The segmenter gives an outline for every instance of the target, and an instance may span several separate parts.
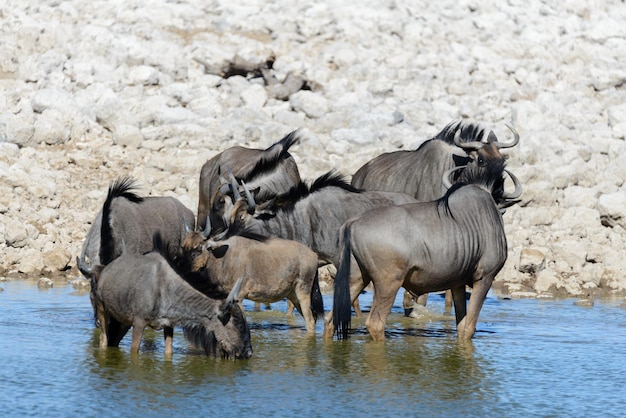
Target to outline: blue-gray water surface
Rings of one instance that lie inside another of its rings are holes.
[[[427,308],[418,319],[403,317],[399,298],[387,323],[387,339],[383,344],[370,341],[361,318],[353,320],[354,333],[348,341],[324,341],[321,336],[323,324],[318,320],[316,337],[306,337],[302,317],[286,318],[284,302],[272,304],[272,309],[252,313],[252,303],[245,301],[255,355],[249,360],[232,361],[208,358],[185,341],[179,329],[174,334],[174,356],[165,359],[162,331],[146,331],[138,358],[130,355],[130,334],[125,337],[119,348],[100,349],[88,294],[58,281],[52,289],[39,289],[33,280],[0,281],[0,391],[1,416],[126,416],[309,416],[313,417],[340,416],[526,416],[557,417],[622,416],[626,414],[626,311],[623,299],[595,301],[594,307],[574,306],[573,299],[553,300],[502,300],[490,293],[479,318],[478,330],[471,344],[457,343],[453,316],[445,311],[442,299],[432,294]],[[360,296],[365,310],[371,302],[371,292]],[[324,296],[327,309],[332,305],[331,297]]]

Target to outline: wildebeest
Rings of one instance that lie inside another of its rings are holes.
[[[195,279],[188,280],[198,289],[207,288],[214,294],[225,293],[232,289],[237,279],[242,277],[246,280],[237,295],[241,299],[247,299],[268,304],[286,298],[297,308],[304,318],[307,332],[311,334],[315,334],[315,323],[318,317],[324,314],[324,308],[318,280],[318,262],[317,255],[307,247],[299,242],[271,237],[263,237],[242,233],[218,240],[208,239],[210,226],[207,222],[207,228],[202,232],[191,232],[183,241],[183,269],[195,275]]]
[[[225,211],[224,206],[227,202],[226,190],[220,190],[227,180],[223,176],[231,169],[232,174],[237,180],[246,182],[251,189],[260,188],[260,193],[283,193],[301,181],[297,164],[288,151],[290,147],[301,140],[302,133],[299,129],[290,133],[280,140],[264,150],[234,146],[219,153],[206,162],[201,169],[199,181],[199,197],[197,219],[197,230],[204,230],[207,216],[210,220],[214,234],[221,232],[225,227],[222,215]]]
[[[404,150],[384,153],[369,161],[356,171],[351,182],[353,186],[367,190],[382,190],[409,194],[421,202],[433,201],[442,197],[446,192],[442,179],[445,172],[455,167],[470,167],[474,165],[484,166],[492,162],[504,161],[505,157],[499,150],[514,147],[519,141],[519,135],[513,128],[509,127],[515,138],[510,142],[504,143],[499,141],[493,131],[488,131],[479,124],[462,121],[453,121],[446,126],[434,137],[424,142],[415,150],[410,151]],[[494,193],[500,193],[503,186],[502,182],[494,187]],[[427,295],[422,295],[417,303],[426,305]],[[446,305],[450,306],[452,302],[447,291]],[[462,168],[455,175],[460,176]]]
[[[104,203],[87,235],[80,257],[77,257],[77,263],[81,272],[88,278],[92,279],[92,266],[98,264],[105,266],[124,252],[140,254],[153,250],[153,235],[158,231],[162,238],[165,253],[168,259],[175,260],[181,253],[182,240],[189,231],[193,230],[195,219],[194,213],[173,197],[142,197],[133,192],[137,183],[129,177],[121,177],[111,183]],[[113,319],[109,325],[110,332],[109,345],[116,346],[129,328],[121,326]],[[94,299],[92,294],[92,304],[94,304]]]
[[[180,255],[180,247],[187,232],[193,230],[195,222],[194,213],[174,197],[154,196],[140,197],[132,191],[137,187],[136,181],[128,177],[124,177],[115,180],[110,186],[103,207],[107,209],[107,217],[108,221],[104,226],[110,236],[105,238],[113,250],[108,256],[113,259],[120,254],[123,247],[130,252],[143,253],[151,250],[153,234],[159,230],[167,247],[168,258],[174,259]],[[106,265],[110,260],[100,261],[100,252],[103,209],[98,212],[85,240],[80,255],[77,259],[77,265],[82,274],[88,278],[93,265],[101,264]]]
[[[339,338],[346,338],[350,325],[350,304],[370,281],[374,289],[373,303],[365,325],[373,340],[384,340],[385,322],[398,291],[402,287],[416,294],[452,289],[458,336],[461,340],[471,339],[475,332],[478,315],[491,284],[507,258],[507,244],[499,204],[517,198],[522,193],[519,181],[507,170],[515,184],[515,193],[500,193],[496,201],[493,196],[493,188],[503,180],[504,162],[498,161],[484,167],[468,166],[463,172],[463,178],[449,189],[444,197],[435,201],[374,209],[342,226],[342,241],[341,260],[335,280],[334,301],[332,318]],[[467,310],[465,292],[466,285],[473,287]]]
[[[500,149],[514,147],[519,141],[519,134],[510,126],[515,138],[509,143],[500,142],[492,130],[488,132],[479,124],[462,121],[452,121],[434,137],[424,142],[415,150],[410,151],[404,150],[384,153],[369,161],[356,171],[351,182],[354,187],[370,190],[380,190],[407,193],[421,202],[433,201],[443,196],[446,192],[442,179],[445,172],[455,167],[470,167],[475,164],[483,166],[492,161],[504,161],[505,157],[501,154]]]
[[[252,354],[249,326],[236,298],[241,285],[241,280],[234,286],[230,295],[224,300],[212,299],[195,289],[175,272],[166,259],[157,250],[144,254],[137,254],[125,252],[106,266],[97,266],[94,271],[96,310],[101,328],[100,345],[104,349],[108,344],[108,325],[112,317],[125,327],[133,327],[131,349],[131,353],[138,353],[144,329],[147,325],[155,329],[164,329],[165,345],[165,354],[171,354],[173,350],[172,342],[174,326],[183,327],[185,337],[194,344],[204,349],[206,355],[227,358],[249,358]]]
[[[392,193],[380,191],[361,191],[349,185],[341,174],[331,171],[315,179],[310,186],[302,182],[287,193],[277,196],[272,200],[273,206],[258,207],[254,215],[250,215],[248,205],[243,201],[239,201],[233,211],[232,225],[244,225],[257,233],[301,242],[317,253],[320,266],[330,264],[338,266],[339,260],[339,228],[346,221],[363,213],[371,208],[417,202],[414,198],[402,193]],[[357,303],[355,310],[360,314]]]

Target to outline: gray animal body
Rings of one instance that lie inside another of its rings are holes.
[[[103,348],[109,345],[107,325],[110,317],[115,318],[122,325],[133,328],[131,348],[132,353],[138,353],[143,332],[147,325],[155,329],[164,329],[166,354],[172,354],[173,327],[182,326],[186,338],[203,349],[207,355],[225,358],[249,358],[252,354],[249,329],[242,310],[237,302],[235,294],[237,289],[224,301],[210,298],[195,289],[177,274],[162,255],[157,252],[151,252],[143,255],[128,253],[122,254],[105,267],[99,266],[95,271],[97,313],[102,329],[99,345]]]
[[[210,282],[210,288],[215,293],[227,293],[233,288],[238,278],[245,278],[238,295],[239,299],[247,299],[268,304],[286,298],[293,304],[304,317],[307,333],[315,334],[315,323],[318,317],[324,314],[323,302],[319,286],[317,255],[307,247],[299,242],[275,238],[254,239],[236,235],[222,240],[206,240],[202,233],[193,232],[184,240],[183,248],[188,267],[193,273],[204,272],[203,278]]]
[[[193,230],[195,222],[195,217],[192,211],[175,198],[156,196],[141,197],[131,192],[137,185],[131,178],[122,178],[116,180],[110,187],[105,203],[108,207],[106,227],[111,235],[107,244],[111,246],[112,252],[106,256],[110,259],[104,262],[100,260],[102,220],[102,208],[98,213],[88,233],[77,261],[78,268],[85,277],[89,277],[93,265],[104,264],[120,255],[123,248],[129,252],[140,254],[152,250],[154,232],[159,231],[167,247],[167,254],[170,259],[174,259],[180,255],[182,241],[188,232]]]
[[[380,190],[405,193],[411,195],[421,202],[433,201],[442,197],[447,192],[442,180],[444,173],[455,167],[478,165],[483,165],[495,161],[504,161],[505,157],[501,154],[500,149],[514,147],[520,138],[512,128],[515,138],[511,143],[501,143],[492,131],[487,132],[484,128],[477,124],[454,120],[433,138],[424,142],[420,147],[411,151],[402,150],[382,154],[366,163],[354,174],[351,185],[367,190]]]
[[[235,210],[233,224],[242,224],[260,234],[301,242],[318,254],[320,265],[333,264],[337,267],[339,260],[339,229],[344,222],[361,214],[372,208],[417,202],[414,198],[405,194],[379,191],[360,191],[348,185],[340,174],[330,172],[315,180],[310,187],[302,183],[289,194],[276,197],[276,207],[261,210],[255,215],[249,215],[245,206],[241,204],[241,210]]]
[[[353,176],[351,185],[367,190],[380,190],[405,193],[414,197],[420,202],[434,201],[444,196],[447,190],[443,183],[443,174],[454,167],[473,166],[484,166],[495,162],[504,163],[505,157],[499,150],[512,147],[519,143],[519,136],[516,131],[510,128],[514,135],[513,141],[506,143],[500,142],[493,131],[488,131],[478,124],[461,121],[452,121],[434,137],[426,141],[415,150],[409,151],[405,150],[383,153],[363,165]],[[494,186],[493,193],[497,194],[502,192],[503,183]],[[427,293],[418,298],[418,304],[426,305]],[[452,302],[449,291],[446,295],[446,307],[451,306]],[[463,169],[457,171],[457,178],[461,179]]]
[[[153,250],[153,235],[158,232],[162,238],[165,256],[170,260],[174,260],[181,255],[182,240],[195,224],[194,214],[179,201],[171,197],[141,197],[134,193],[136,184],[130,177],[122,177],[111,183],[103,206],[89,231],[80,256],[76,259],[80,270],[86,278],[93,279],[92,270],[94,265],[107,265],[124,252],[140,254]],[[110,346],[117,346],[129,328],[120,324],[113,318],[107,325],[110,331],[108,341]],[[95,312],[95,303],[92,284],[91,301]]]
[[[219,153],[206,162],[201,169],[199,181],[199,198],[197,218],[197,230],[205,230],[207,215],[210,220],[214,234],[222,231],[226,226],[222,217],[225,211],[224,206],[228,201],[225,191],[221,189],[227,181],[223,175],[230,170],[237,180],[246,182],[251,189],[260,188],[258,200],[263,200],[261,196],[267,193],[278,194],[288,191],[292,187],[300,182],[300,175],[296,162],[288,151],[290,147],[301,140],[301,132],[297,129],[266,149],[255,149],[238,146],[231,147]]]
[[[507,244],[500,210],[492,195],[492,187],[503,172],[503,164],[498,167],[489,167],[486,173],[473,168],[468,182],[454,185],[444,197],[437,201],[374,209],[345,224],[342,233],[342,257],[335,280],[333,324],[338,327],[338,337],[347,337],[350,321],[350,303],[370,281],[374,289],[372,307],[365,326],[374,340],[384,340],[385,322],[397,293],[401,286],[417,295],[451,288],[459,340],[471,339],[475,332],[477,319],[487,293],[496,275],[503,266],[507,256]],[[465,285],[474,287],[466,307]],[[521,192],[521,187],[516,183],[516,198]],[[326,327],[332,337],[333,327]]]

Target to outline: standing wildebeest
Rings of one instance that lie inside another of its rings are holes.
[[[228,292],[232,289],[237,278],[244,278],[245,282],[238,294],[240,300],[245,298],[257,302],[270,303],[286,298],[295,306],[305,319],[307,333],[315,334],[315,323],[318,317],[324,314],[323,302],[318,282],[318,256],[306,246],[295,241],[245,234],[229,236],[219,240],[208,239],[211,224],[207,224],[207,228],[202,232],[191,232],[183,241],[183,269],[196,277],[187,280],[200,290],[205,286],[216,294]],[[197,280],[208,281],[204,285]],[[204,274],[198,276],[199,271]]]
[[[103,206],[107,208],[107,216],[108,221],[105,227],[111,236],[106,238],[107,242],[115,250],[108,256],[112,259],[120,254],[123,247],[130,252],[143,253],[152,250],[152,236],[159,230],[167,247],[167,257],[173,260],[180,255],[180,247],[187,232],[193,230],[195,219],[193,212],[176,199],[172,197],[151,196],[141,197],[132,192],[136,187],[136,182],[127,176],[116,180],[110,185],[107,197]],[[110,260],[101,263],[100,254],[102,219],[102,208],[98,213],[84,241],[81,254],[77,259],[77,265],[82,274],[88,278],[93,266],[99,264],[106,265]]]
[[[140,197],[133,192],[136,186],[135,181],[128,177],[122,177],[111,183],[102,209],[98,214],[86,238],[81,255],[77,260],[79,268],[86,277],[91,278],[92,268],[96,264],[107,265],[124,252],[141,254],[150,251],[153,247],[153,236],[158,231],[161,235],[165,247],[164,251],[168,259],[175,260],[181,253],[181,244],[188,231],[192,231],[195,221],[194,213],[173,197]],[[109,344],[116,347],[129,328],[120,325],[113,318],[109,324],[110,333]]]
[[[270,193],[277,194],[285,192],[300,182],[300,174],[295,161],[288,151],[290,147],[301,140],[301,131],[297,130],[290,133],[282,139],[264,150],[234,146],[219,153],[206,162],[202,167],[199,180],[199,198],[197,218],[197,230],[204,230],[206,220],[208,215],[213,229],[212,233],[216,234],[226,229],[222,216],[225,211],[224,205],[228,203],[225,191],[220,189],[226,184],[222,174],[232,170],[233,176],[239,180],[245,181],[251,189],[260,188],[260,194]]]
[[[106,266],[97,266],[94,271],[96,310],[101,328],[100,345],[104,349],[108,344],[110,318],[114,318],[125,327],[133,326],[131,349],[131,353],[138,353],[144,329],[147,325],[155,329],[164,329],[165,345],[165,354],[172,354],[173,327],[178,326],[183,328],[185,337],[194,344],[203,348],[207,355],[225,358],[249,358],[252,354],[249,328],[236,296],[241,285],[241,280],[234,286],[230,295],[224,300],[213,299],[196,290],[176,273],[169,263],[159,252],[154,251],[142,255],[125,252]]]
[[[311,186],[301,183],[288,193],[278,196],[273,200],[274,207],[266,207],[253,216],[249,212],[248,205],[243,200],[236,203],[231,222],[234,225],[244,225],[257,233],[301,242],[317,253],[320,265],[332,264],[338,267],[340,258],[339,247],[339,229],[344,222],[360,215],[371,208],[417,202],[414,198],[405,194],[379,191],[361,191],[349,185],[340,174],[331,171],[317,178]],[[326,318],[325,325],[330,321]],[[355,308],[358,313],[358,304]]]
[[[446,192],[443,182],[443,174],[452,168],[477,165],[482,166],[492,162],[505,160],[505,156],[500,153],[500,149],[514,147],[519,141],[519,135],[513,128],[509,127],[514,136],[513,141],[506,143],[500,142],[492,130],[488,132],[478,124],[461,121],[453,121],[434,137],[412,151],[402,150],[381,154],[360,167],[352,178],[351,185],[367,190],[380,190],[405,193],[415,197],[419,202],[429,202],[441,198]],[[418,303],[425,305],[427,300],[427,293],[418,298]],[[494,186],[494,193],[501,192],[502,183]],[[452,302],[447,291],[446,305],[451,306]]]
[[[517,198],[522,193],[519,181],[507,170],[515,185],[515,191],[509,195],[503,191],[497,195],[497,203],[492,194],[494,186],[503,180],[504,162],[495,162],[483,168],[476,166],[465,168],[461,179],[438,201],[373,209],[354,220],[347,222],[342,228],[342,251],[341,262],[335,280],[334,302],[332,317],[340,338],[347,338],[350,322],[350,302],[355,299],[363,288],[371,282],[374,288],[373,304],[365,325],[374,340],[384,340],[385,322],[398,291],[401,286],[417,295],[451,288],[459,339],[468,340],[474,335],[479,312],[493,280],[502,267],[507,257],[507,244],[499,204]],[[473,287],[467,311],[465,289],[466,285]]]

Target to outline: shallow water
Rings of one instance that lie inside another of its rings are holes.
[[[284,302],[273,304],[271,310],[247,313],[251,328],[254,355],[250,360],[230,361],[208,358],[185,342],[179,329],[174,334],[174,357],[165,360],[162,332],[147,331],[138,357],[130,357],[130,334],[122,342],[119,348],[99,349],[88,294],[58,282],[52,289],[40,290],[32,280],[0,282],[0,377],[0,410],[3,416],[111,416],[115,411],[123,416],[213,415],[266,416],[326,416],[342,414],[360,416],[624,416],[626,403],[626,311],[623,300],[596,301],[592,308],[575,306],[572,299],[551,301],[533,300],[501,300],[490,293],[480,316],[477,333],[470,344],[457,344],[453,316],[445,312],[442,298],[431,296],[427,310],[417,319],[403,317],[399,298],[387,324],[388,338],[384,343],[373,343],[367,336],[362,319],[353,320],[354,333],[348,341],[322,341],[322,321],[318,321],[317,337],[306,338],[302,317],[286,318]],[[365,310],[371,302],[371,292],[360,297]],[[331,297],[324,297],[327,309],[331,306]]]

